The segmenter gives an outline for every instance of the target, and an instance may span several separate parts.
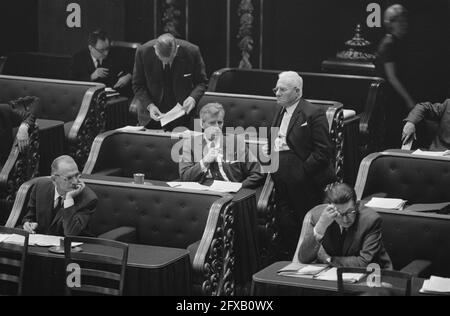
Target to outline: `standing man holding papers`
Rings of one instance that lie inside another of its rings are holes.
[[[186,41],[177,39],[172,34],[163,34],[159,38],[149,41],[137,49],[133,77],[133,89],[139,105],[138,112],[138,119],[140,124],[151,129],[161,129],[161,119],[165,113],[169,112],[176,106],[181,107],[185,115],[163,126],[164,130],[171,131],[177,127],[183,126],[189,128],[191,127],[195,107],[207,89],[207,79],[204,62],[198,47]]]

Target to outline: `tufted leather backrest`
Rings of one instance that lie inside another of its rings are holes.
[[[18,52],[8,54],[8,58],[4,68],[3,74],[8,75],[54,79],[69,80],[69,75],[72,56],[68,55],[62,55],[33,52]]]
[[[203,106],[209,103],[219,103],[224,107],[225,113],[225,118],[224,127],[241,127],[245,129],[252,127],[256,128],[257,130],[261,127],[270,127],[275,116],[279,108],[274,98],[258,96],[229,94],[225,93],[218,93],[208,92],[200,99],[198,106],[199,112]]]
[[[144,173],[146,179],[166,181],[172,181],[179,178],[178,165],[178,161],[171,160],[171,154],[173,146],[180,141],[180,139],[171,137],[170,134],[146,132],[125,132],[116,131],[106,133],[97,137],[96,143],[101,143],[97,146],[93,147],[85,169],[85,173],[94,173],[103,171],[101,170],[120,168],[122,173],[117,176],[132,178],[134,173]],[[92,167],[92,171],[87,171]]]
[[[95,235],[99,235],[119,227],[128,226],[137,228],[138,243],[156,246],[184,248],[202,239],[208,218],[210,209],[216,201],[222,198],[221,194],[206,192],[184,191],[166,187],[148,186],[139,186],[131,184],[84,179],[86,183],[96,194],[98,198],[98,203],[96,211],[90,220],[90,229]]]
[[[377,211],[381,215],[383,222],[382,228],[384,245],[393,262],[395,270],[401,269],[414,260],[429,260],[432,262],[431,273],[439,276],[450,277],[450,238],[448,238],[450,230],[450,216],[446,215],[422,214],[413,212],[409,212],[382,210]]]
[[[437,203],[450,201],[450,158],[435,158],[411,155],[407,152],[401,152],[387,151],[387,152],[375,154],[366,157],[361,164],[360,171],[356,187],[359,197],[363,198],[373,194],[382,192],[387,193],[387,197],[392,197],[404,199],[411,203]],[[367,167],[369,171],[363,172]]]
[[[355,110],[358,114],[363,112],[369,99],[373,97],[379,97],[384,79],[375,77],[354,76],[348,75],[331,74],[299,72],[302,77],[304,82],[303,93],[303,97],[309,99],[334,100],[343,104],[345,109],[350,109]],[[280,71],[274,70],[255,70],[227,68],[215,72],[211,78],[207,91],[215,92],[267,96],[273,96],[272,90],[276,85]]]
[[[83,101],[88,90],[99,85],[92,83],[79,82],[56,80],[50,80],[34,78],[5,76],[0,76],[0,103],[4,103],[13,100],[26,96],[37,96],[40,100],[40,105],[37,112],[37,118],[57,120],[65,122],[70,122],[75,120],[77,116]]]

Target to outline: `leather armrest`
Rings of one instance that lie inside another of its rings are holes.
[[[400,271],[411,275],[415,277],[423,276],[427,276],[430,272],[431,265],[431,261],[425,260],[414,260]]]
[[[106,233],[99,235],[98,238],[110,240],[113,240],[128,243],[137,243],[137,233],[135,228],[133,227],[129,227],[124,226],[117,228],[110,231]]]
[[[199,247],[201,240],[198,241],[188,246],[187,249],[189,252],[190,262],[191,260],[191,265],[193,266],[195,256]]]
[[[94,173],[92,174],[103,176],[122,176],[123,171],[122,168],[109,168],[107,169],[101,170]]]

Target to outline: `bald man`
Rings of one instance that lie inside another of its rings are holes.
[[[98,199],[94,192],[90,189],[79,179],[80,175],[77,164],[70,156],[62,156],[55,159],[52,165],[52,174],[51,178],[40,179],[33,187],[27,209],[27,213],[22,222],[23,229],[31,233],[35,233],[62,236],[90,235],[87,230],[89,221],[92,215],[95,211]]]
[[[166,130],[170,131],[179,126],[191,127],[191,122],[195,113],[194,109],[206,90],[207,84],[207,78],[205,70],[205,65],[198,47],[186,41],[176,39],[170,34],[163,34],[158,38],[148,42],[137,49],[133,77],[133,88],[138,104],[138,118],[140,124],[152,129],[161,129],[160,119],[163,114],[171,110],[177,103],[181,104],[187,114],[163,127]]]
[[[282,72],[274,90],[280,110],[272,123],[272,128],[278,128],[278,134],[269,136],[271,155],[277,154],[279,158],[279,167],[272,175],[275,186],[278,212],[277,217],[281,239],[280,259],[291,259],[298,241],[303,220],[306,213],[321,201],[325,186],[335,180],[334,170],[331,163],[332,159],[332,145],[329,133],[329,128],[324,109],[313,105],[302,98],[303,92],[303,79],[295,72]]]

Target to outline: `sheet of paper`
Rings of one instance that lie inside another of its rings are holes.
[[[411,150],[413,144],[413,140],[409,141],[409,142],[402,145],[401,149],[404,150]]]
[[[430,279],[425,281],[422,288],[419,292],[426,293],[446,293],[450,294],[450,279],[433,276]]]
[[[418,155],[436,157],[440,157],[449,156],[450,158],[450,150],[442,151],[423,151],[419,149],[412,153],[412,155]]]
[[[292,263],[278,271],[278,274],[286,276],[311,276],[316,275],[321,272],[328,267],[326,266],[328,265],[306,265],[299,263]]]
[[[127,126],[123,127],[116,130],[122,131],[129,132],[141,131],[145,131],[145,127],[143,126]]]
[[[0,243],[1,243],[8,239],[11,235],[9,234],[0,234]]]
[[[314,278],[318,280],[330,281],[334,281],[337,282],[337,268],[332,268],[317,274]],[[343,275],[343,281],[349,283],[356,283],[360,281],[365,275],[364,274],[352,273],[346,273],[344,274]]]
[[[209,186],[205,186],[196,182],[169,182],[167,183],[171,188],[183,189],[198,190],[205,191],[209,190]]]
[[[63,237],[46,235],[36,234],[31,234],[29,237],[29,245],[45,247],[58,246],[60,245],[60,241]]]
[[[376,208],[391,209],[398,210],[402,210],[404,206],[407,201],[400,199],[384,198],[380,198],[374,197],[364,206]]]
[[[186,114],[181,105],[181,104],[178,103],[177,105],[168,112],[161,116],[161,121],[160,119],[161,125],[162,127],[175,120],[181,117]]]
[[[19,245],[23,245],[24,243],[25,237],[20,235],[14,234],[11,234],[10,236],[9,234],[5,241],[3,242],[8,243]]]
[[[413,204],[409,206],[408,206],[404,209],[405,211],[424,212],[432,212],[441,211],[449,207],[450,206],[450,202],[446,202],[444,203],[435,203]]]
[[[225,193],[235,193],[239,191],[242,187],[242,183],[232,182],[223,181],[219,181],[215,180],[211,186],[209,188],[210,191],[213,191]]]

